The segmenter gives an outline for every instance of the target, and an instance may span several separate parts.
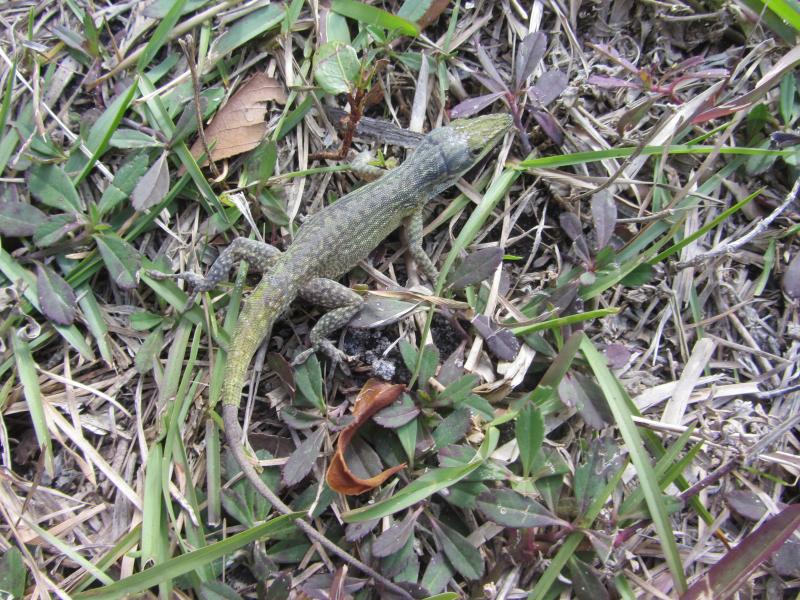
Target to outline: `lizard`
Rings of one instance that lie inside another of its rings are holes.
[[[474,118],[455,120],[428,133],[405,161],[376,180],[352,191],[305,220],[288,248],[283,253],[271,245],[247,238],[236,238],[217,258],[204,277],[191,272],[173,274],[149,273],[159,279],[183,279],[192,289],[190,303],[198,293],[208,291],[227,278],[230,270],[237,261],[245,260],[250,268],[262,271],[264,275],[245,302],[228,349],[222,393],[222,414],[226,441],[244,475],[275,508],[285,515],[293,512],[261,479],[245,453],[243,445],[245,435],[239,422],[238,411],[249,364],[262,342],[269,337],[273,325],[298,296],[328,310],[310,331],[311,346],[295,358],[293,364],[299,364],[313,352],[321,351],[335,362],[351,359],[334,346],[327,337],[348,322],[359,310],[363,302],[361,295],[334,280],[350,270],[402,223],[407,228],[410,255],[428,279],[435,283],[439,274],[422,247],[423,209],[428,201],[451,186],[495,146],[512,126],[512,117],[503,113]],[[302,518],[295,522],[310,538],[355,567],[406,598],[408,593],[341,549]]]

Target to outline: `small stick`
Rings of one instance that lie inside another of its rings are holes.
[[[220,180],[220,173],[213,159],[208,146],[203,126],[203,119],[200,94],[200,82],[197,71],[196,63],[194,58],[195,48],[193,37],[189,34],[183,39],[177,40],[186,57],[191,77],[192,84],[194,105],[199,135],[204,152],[215,180]]]

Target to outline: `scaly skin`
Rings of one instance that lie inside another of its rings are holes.
[[[335,360],[344,357],[326,338],[328,334],[345,324],[360,307],[360,296],[333,281],[351,269],[405,220],[409,226],[410,250],[417,263],[429,278],[435,279],[438,274],[421,247],[422,207],[434,196],[451,186],[495,145],[513,124],[509,115],[489,115],[483,117],[453,121],[450,125],[431,131],[405,162],[379,179],[348,194],[308,219],[299,230],[291,246],[282,254],[272,247],[241,240],[236,241],[236,250],[222,254],[205,279],[189,274],[173,276],[189,280],[197,291],[209,290],[227,273],[235,257],[269,269],[245,303],[228,351],[222,398],[226,440],[245,476],[280,512],[292,512],[263,482],[246,456],[242,444],[244,434],[238,420],[238,409],[248,367],[261,342],[269,336],[273,324],[299,294],[331,310],[323,316],[311,332],[312,350],[323,350]],[[296,524],[315,541],[402,596],[409,597],[406,592],[336,546],[301,518]]]

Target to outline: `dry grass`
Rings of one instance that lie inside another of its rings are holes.
[[[676,598],[720,564],[745,578],[730,583],[752,598],[790,597],[798,588],[798,539],[769,546],[797,526],[797,498],[800,352],[797,145],[777,152],[769,134],[796,130],[800,104],[796,69],[800,56],[790,25],[759,20],[750,2],[511,2],[452,5],[433,1],[419,36],[390,36],[376,24],[366,45],[377,67],[364,116],[380,120],[377,139],[355,133],[355,147],[371,146],[401,160],[406,152],[392,143],[392,125],[420,133],[448,122],[450,107],[490,91],[469,73],[488,74],[475,42],[508,83],[518,47],[530,32],[547,32],[547,52],[530,85],[546,70],[566,73],[568,88],[542,110],[563,140],[552,140],[527,111],[521,114],[532,149],[517,135],[430,207],[425,246],[442,271],[458,271],[457,259],[485,248],[502,248],[506,261],[466,291],[425,287],[396,233],[344,282],[387,292],[376,298],[438,306],[434,320],[424,312],[376,332],[348,331],[336,343],[362,359],[347,375],[314,361],[293,373],[285,362],[305,347],[316,309],[303,304],[274,330],[269,352],[257,356],[243,424],[273,486],[279,485],[281,467],[313,430],[322,433],[307,475],[278,493],[297,510],[314,511],[314,525],[394,581],[417,585],[422,596],[448,591],[470,597]],[[31,2],[15,0],[1,6],[0,200],[3,360],[0,371],[0,585],[29,597],[72,596],[142,572],[155,573],[144,593],[183,598],[234,592],[253,598],[266,585],[276,597],[346,597],[366,581],[285,528],[254,530],[271,515],[223,453],[216,402],[224,375],[224,351],[242,297],[255,279],[243,273],[183,314],[186,292],[143,275],[145,268],[206,271],[214,255],[236,235],[253,235],[283,248],[302,219],[360,184],[354,175],[318,154],[338,152],[343,128],[322,107],[348,107],[343,94],[316,93],[314,55],[326,35],[342,35],[342,20],[316,2],[268,6],[266,2],[190,3],[171,25],[166,3]],[[341,514],[367,505],[370,496],[339,498],[324,487],[324,474],[348,405],[373,368],[411,386],[409,399],[421,411],[411,425],[371,430],[353,452],[380,467],[416,459],[394,486],[384,484],[375,499],[397,497],[427,470],[462,464],[441,449],[490,450],[480,471],[398,514],[388,505],[371,535],[342,525]],[[197,134],[175,140],[174,125],[213,111],[257,72],[274,79],[288,92],[285,105],[252,99],[265,112],[266,141],[250,154],[227,157],[201,172],[187,148]],[[558,521],[513,528],[481,508],[480,499],[510,488],[534,500]],[[468,322],[478,313],[524,344],[509,361]],[[381,559],[372,552],[380,533],[397,522],[410,541]],[[220,548],[220,557],[194,556],[189,573],[146,571],[200,548]],[[194,38],[199,81],[194,81],[178,39]],[[542,449],[517,436],[541,422],[547,436]],[[730,553],[748,534],[771,524],[746,541],[757,556],[748,562]],[[460,396],[447,398],[448,387],[470,372],[478,376]],[[593,364],[587,343],[601,352],[611,371]],[[354,38],[366,25],[350,17],[345,27]],[[115,114],[114,103],[130,92],[130,104]],[[146,44],[163,36],[148,62]],[[478,410],[490,401],[495,424]],[[402,2],[378,3],[395,15]],[[418,358],[423,341],[437,349]]]

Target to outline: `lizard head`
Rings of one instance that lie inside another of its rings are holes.
[[[514,123],[510,114],[492,114],[468,119],[458,119],[451,122],[448,127],[457,133],[465,137],[470,152],[474,157],[475,162],[481,158],[498,143]]]
[[[474,118],[454,120],[449,125],[432,130],[422,140],[412,156],[403,164],[403,168],[413,172],[418,186],[426,189],[434,194],[451,186],[499,142],[512,125],[512,116],[504,114],[494,114]]]

